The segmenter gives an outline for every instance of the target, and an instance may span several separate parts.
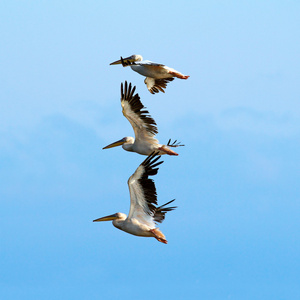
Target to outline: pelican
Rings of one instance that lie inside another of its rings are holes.
[[[148,177],[157,174],[158,170],[157,166],[164,162],[163,161],[157,162],[161,156],[154,152],[145,159],[136,170],[133,175],[130,176],[128,183],[130,194],[130,210],[128,215],[119,212],[111,215],[93,220],[93,222],[108,221],[112,221],[113,225],[117,228],[133,235],[145,237],[154,237],[160,242],[167,244],[167,241],[164,235],[156,226],[157,222],[161,223],[165,218],[165,214],[169,211],[173,210],[177,207],[165,207],[169,204],[172,203],[175,199],[161,206],[157,207],[157,197],[155,185],[153,180]]]
[[[128,119],[132,126],[135,134],[135,139],[132,137],[126,137],[111,144],[110,144],[102,149],[106,149],[122,145],[122,148],[127,151],[135,152],[144,155],[150,155],[154,151],[158,151],[160,155],[166,154],[171,155],[179,155],[168,147],[174,147],[185,146],[178,143],[176,139],[172,144],[170,139],[166,145],[161,145],[155,137],[158,132],[156,125],[156,123],[149,114],[141,102],[138,93],[134,94],[136,86],[132,88],[130,82],[129,87],[126,80],[125,83],[125,89],[123,89],[123,83],[121,83],[121,103],[123,115]]]
[[[144,81],[150,93],[154,94],[160,91],[164,93],[164,90],[169,82],[174,80],[174,76],[181,79],[186,79],[190,77],[179,72],[162,64],[152,62],[147,60],[143,61],[143,57],[140,55],[132,55],[126,58],[122,58],[119,60],[111,63],[110,65],[122,64],[123,67],[130,66],[132,70],[133,70],[147,78]]]

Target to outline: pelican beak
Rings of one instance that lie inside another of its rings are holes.
[[[125,139],[124,138],[120,140],[108,145],[103,148],[104,149],[106,149],[122,145],[125,143]]]
[[[126,64],[127,61],[132,62],[134,62],[135,61],[131,55],[130,57],[124,58],[123,59],[123,60]],[[114,62],[110,63],[110,65],[115,65],[122,64],[122,59],[118,60]]]
[[[93,220],[93,222],[107,221],[111,221],[115,219],[117,219],[117,214],[112,214],[114,215],[111,215],[100,218]]]

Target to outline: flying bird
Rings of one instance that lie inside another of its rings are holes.
[[[108,221],[112,221],[113,225],[117,228],[133,235],[145,237],[154,237],[160,242],[167,244],[167,241],[164,235],[156,226],[158,221],[160,224],[165,218],[165,214],[169,211],[173,210],[177,207],[165,207],[169,204],[172,203],[175,199],[161,206],[157,207],[157,199],[156,188],[153,180],[148,177],[157,174],[158,170],[157,166],[164,162],[162,161],[157,162],[161,156],[158,156],[158,153],[151,153],[140,165],[129,179],[128,183],[130,194],[130,210],[128,215],[119,212],[111,215],[93,220],[93,222]]]
[[[160,91],[164,93],[164,89],[167,87],[167,83],[174,80],[174,76],[181,79],[186,79],[190,77],[179,72],[162,64],[152,62],[147,60],[143,61],[142,55],[132,55],[126,58],[122,58],[119,60],[111,63],[110,65],[122,64],[123,67],[130,66],[132,70],[133,70],[146,77],[144,81],[150,93],[154,94]]]
[[[132,126],[135,134],[135,138],[131,137],[126,137],[107,146],[102,149],[106,149],[122,145],[122,148],[127,151],[134,152],[144,155],[150,155],[153,151],[157,151],[161,155],[165,154],[172,155],[179,155],[168,147],[175,147],[184,146],[177,142],[176,139],[172,144],[170,139],[166,145],[161,145],[155,137],[158,132],[156,125],[156,123],[144,106],[141,102],[138,93],[134,94],[135,90],[135,85],[132,89],[131,82],[128,87],[127,81],[125,81],[125,89],[123,89],[123,83],[121,83],[121,103],[123,115],[128,119]]]

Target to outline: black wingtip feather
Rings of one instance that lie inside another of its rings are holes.
[[[161,158],[161,155],[157,154],[160,152],[155,151],[153,152],[143,161],[141,165],[142,165],[147,168],[148,167],[152,167],[150,166],[154,167],[153,166],[156,162],[158,160]],[[163,163],[163,161],[162,161],[157,164],[159,164]]]
[[[172,143],[171,144],[171,140],[170,138],[167,144],[167,146],[172,147],[174,147],[177,148],[175,147],[186,146],[180,143],[182,142],[177,142],[177,140],[176,140]]]
[[[165,214],[169,211],[171,211],[177,208],[177,206],[169,207],[164,207],[171,203],[175,201],[175,199],[172,200],[156,208],[156,210],[154,216],[154,220],[157,222],[161,223],[165,218]]]

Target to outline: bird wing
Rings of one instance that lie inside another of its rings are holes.
[[[148,60],[144,60],[144,61],[134,63],[137,65],[145,65],[149,66],[160,67],[165,66],[165,65],[158,63],[153,62]]]
[[[125,87],[123,90],[123,82],[121,85],[121,103],[123,115],[126,117],[132,126],[135,134],[135,139],[141,141],[147,141],[151,143],[158,143],[157,138],[156,140],[154,135],[158,133],[155,120],[149,115],[148,109],[147,111],[144,106],[141,102],[138,93],[134,94],[135,90],[135,85],[132,89],[131,83],[127,84],[127,81],[125,81]]]
[[[150,93],[154,94],[159,92],[160,91],[164,93],[165,91],[163,90],[167,87],[167,83],[168,83],[174,80],[174,79],[175,78],[154,79],[156,78],[147,77],[146,78],[144,81],[147,86],[148,89]]]
[[[163,161],[157,162],[161,156],[154,152],[153,151],[136,170],[133,175],[129,178],[128,183],[130,194],[130,210],[128,215],[128,219],[136,219],[140,222],[144,223],[154,228],[155,226],[155,213],[157,209],[157,197],[156,188],[153,180],[148,177],[157,174],[158,170],[157,166],[164,162]]]

